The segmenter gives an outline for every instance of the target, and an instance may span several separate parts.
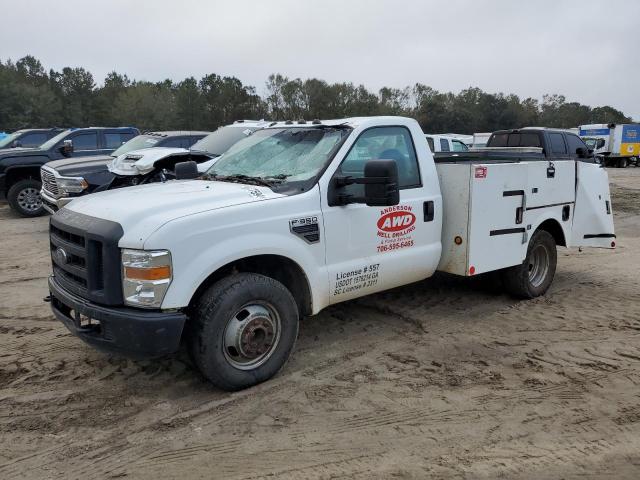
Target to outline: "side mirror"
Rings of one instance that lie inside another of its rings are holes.
[[[64,140],[62,145],[60,148],[61,153],[66,156],[70,155],[73,153],[74,149],[73,143],[71,139],[67,140]]]
[[[395,160],[369,160],[364,167],[364,175],[362,178],[347,176],[336,176],[332,179],[329,190],[328,201],[329,206],[341,206],[353,203],[364,203],[369,206],[391,206],[399,204],[399,196],[398,169]],[[364,184],[364,197],[359,197],[345,192],[345,187],[354,184]]]
[[[398,168],[395,160],[371,160],[366,163],[364,168],[365,190],[365,203],[369,206],[391,206],[398,205],[400,201],[399,194]]]
[[[577,154],[579,158],[588,158],[589,156],[589,150],[586,148],[582,147],[578,147],[576,150],[576,154]]]
[[[597,150],[598,149],[602,148],[605,144],[605,140],[603,139],[598,139],[596,146]]]
[[[175,164],[175,179],[180,180],[194,179],[200,176],[200,174],[198,171],[197,163],[194,161],[186,161]]]

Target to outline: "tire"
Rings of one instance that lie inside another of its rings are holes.
[[[41,181],[29,178],[27,179],[19,180],[10,187],[7,193],[7,200],[11,208],[19,215],[23,217],[35,217],[40,216],[46,213],[42,205],[42,200],[40,195],[41,185]]]
[[[617,162],[618,169],[619,168],[626,168],[628,164],[628,162],[627,158],[619,158]]]
[[[523,263],[503,270],[502,279],[505,290],[518,298],[531,299],[542,295],[547,291],[553,280],[556,271],[557,257],[556,242],[551,234],[543,230],[538,230],[533,235],[529,243],[526,257]]]
[[[299,314],[296,302],[287,288],[279,282],[269,277],[252,273],[238,273],[222,279],[207,289],[196,302],[187,336],[190,354],[195,364],[205,377],[217,387],[229,391],[244,389],[270,379],[282,369],[293,350],[298,334]]]

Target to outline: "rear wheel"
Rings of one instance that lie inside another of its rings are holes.
[[[628,159],[626,158],[619,158],[617,164],[618,168],[626,168],[628,164]]]
[[[556,243],[552,235],[545,230],[538,230],[533,235],[529,243],[526,258],[522,264],[505,269],[502,274],[503,285],[508,292],[515,296],[522,298],[533,298],[544,294],[552,283],[556,271],[557,257]]]
[[[46,212],[42,205],[42,199],[40,195],[41,186],[41,182],[34,179],[29,178],[27,179],[19,180],[10,187],[7,194],[7,200],[12,209],[22,217],[34,217],[42,215]]]
[[[274,376],[285,364],[295,344],[298,332],[298,309],[294,298],[286,287],[272,278],[252,273],[239,273],[223,279],[213,285],[201,296],[196,305],[188,334],[190,353],[195,363],[207,379],[223,390],[239,390],[262,382]]]

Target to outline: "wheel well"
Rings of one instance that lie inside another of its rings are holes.
[[[6,175],[6,180],[5,187],[6,193],[10,188],[13,184],[20,180],[31,178],[35,179],[39,181],[40,179],[40,167],[25,167],[13,168],[9,169]]]
[[[219,280],[234,273],[245,272],[258,273],[274,279],[283,284],[292,294],[297,304],[300,315],[312,315],[312,297],[308,280],[302,268],[295,262],[288,258],[277,255],[257,255],[237,260],[226,265],[213,272],[198,288],[192,298],[191,304],[210,286]]]
[[[561,226],[557,220],[553,219],[548,219],[539,226],[537,230],[542,230],[546,231],[552,235],[557,245],[566,246],[566,240]]]

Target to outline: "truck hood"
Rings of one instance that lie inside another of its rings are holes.
[[[8,149],[0,149],[0,158],[4,157],[29,156],[36,156],[47,155],[47,152],[38,148],[12,148]]]
[[[47,167],[51,168],[57,171],[60,176],[81,176],[86,173],[90,173],[99,170],[106,170],[108,164],[113,160],[113,156],[105,155],[103,156],[96,156],[78,157],[53,161],[47,163]]]
[[[178,218],[211,210],[280,198],[286,196],[275,192],[266,187],[234,183],[199,180],[174,180],[163,183],[155,183],[120,189],[110,190],[77,198],[65,207],[75,212],[116,222],[122,226],[129,246],[136,242],[141,246],[145,239],[164,224]]]
[[[155,167],[155,162],[164,158],[174,155],[187,155],[190,151],[182,148],[158,147],[151,147],[143,149],[128,152],[117,157],[113,161],[109,166],[109,170],[113,173],[118,175],[131,176],[143,175],[152,172]]]

